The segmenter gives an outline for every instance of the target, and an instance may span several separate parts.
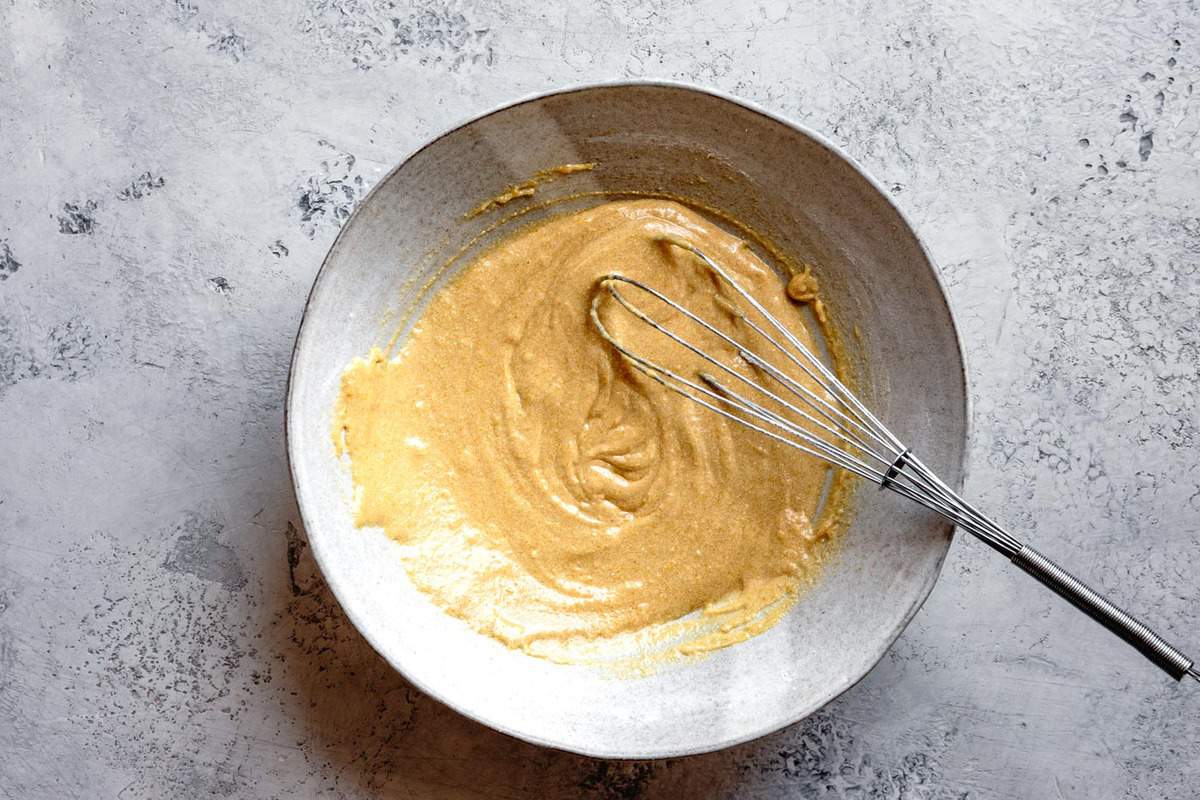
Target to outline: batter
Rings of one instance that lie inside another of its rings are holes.
[[[612,202],[519,231],[487,251],[437,294],[393,359],[378,350],[352,363],[343,375],[333,438],[348,457],[356,490],[356,523],[381,528],[398,541],[412,582],[452,615],[512,647],[566,662],[593,658],[605,641],[667,642],[673,653],[724,647],[759,632],[779,618],[817,567],[832,526],[814,524],[827,467],[720,417],[635,372],[597,335],[587,315],[598,276],[615,270],[654,286],[733,330],[728,305],[716,296],[716,282],[694,255],[664,240],[686,240],[724,265],[777,317],[796,321],[796,333],[809,344],[812,339],[778,277],[741,241],[685,207],[662,199]],[[631,348],[679,367],[680,350],[610,303],[601,309],[606,326]],[[816,299],[816,281],[808,274],[796,295],[799,303]]]

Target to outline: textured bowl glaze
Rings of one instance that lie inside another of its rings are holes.
[[[317,562],[346,613],[377,651],[422,690],[474,719],[531,742],[603,757],[652,758],[710,751],[760,736],[805,717],[863,678],[900,633],[932,589],[951,538],[951,526],[900,498],[864,485],[856,494],[853,521],[819,581],[778,625],[745,643],[639,678],[615,678],[585,668],[557,665],[507,649],[442,612],[408,582],[393,542],[378,531],[354,529],[349,478],[331,446],[332,413],[341,373],[351,359],[390,339],[402,311],[413,306],[422,286],[448,277],[438,268],[460,249],[468,256],[506,231],[480,232],[507,212],[565,197],[557,206],[532,209],[520,222],[603,199],[592,192],[671,194],[723,211],[767,237],[784,252],[814,263],[839,330],[862,334],[848,338],[862,392],[880,417],[953,486],[961,481],[968,422],[967,396],[960,345],[939,278],[917,236],[875,181],[819,135],[744,103],[685,85],[636,83],[576,88],[518,102],[451,130],[414,153],[375,187],[338,235],[313,286],[294,352],[287,405],[289,458],[302,515]],[[536,195],[474,219],[469,210],[542,169],[575,162],[597,162],[597,169],[543,184]]]

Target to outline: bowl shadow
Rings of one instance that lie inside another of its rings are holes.
[[[827,769],[821,752],[814,758],[787,756],[788,742],[796,742],[796,728],[814,724],[808,721],[744,745],[698,756],[644,761],[601,760],[527,743],[475,722],[416,689],[375,652],[349,621],[320,574],[294,507],[284,528],[286,580],[273,582],[281,587],[269,601],[273,606],[277,669],[274,688],[286,714],[297,726],[297,739],[322,782],[334,784],[339,797],[411,796],[446,798],[600,798],[607,800],[726,797],[737,794],[742,783],[761,784],[782,768],[794,779],[799,768],[815,778]]]

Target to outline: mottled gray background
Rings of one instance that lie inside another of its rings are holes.
[[[401,156],[447,125],[524,94],[583,80],[646,76],[690,80],[744,96],[826,132],[885,182],[943,266],[970,358],[975,401],[969,494],[1197,652],[1199,603],[1200,103],[1194,93],[1200,44],[1196,1],[971,3],[964,0],[757,2],[626,0],[615,4],[356,0],[7,2],[0,16],[0,798],[326,797],[1193,798],[1200,778],[1200,685],[1176,685],[972,541],[957,540],[934,595],[896,647],[860,686],[807,721],[765,739],[710,756],[637,764],[606,763],[529,746],[478,726],[415,692],[365,645],[326,591],[304,541],[285,462],[282,415],[288,359],[304,298],[325,250],[356,201]]]

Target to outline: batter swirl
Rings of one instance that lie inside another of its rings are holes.
[[[778,277],[743,242],[682,205],[658,199],[609,203],[519,231],[483,254],[436,295],[393,360],[377,350],[347,367],[336,412],[335,441],[348,456],[357,497],[356,524],[381,527],[399,542],[410,580],[445,610],[506,644],[556,659],[577,660],[614,636],[659,631],[682,651],[724,646],[758,632],[778,618],[818,566],[830,530],[814,522],[827,467],[707,411],[633,371],[596,334],[587,315],[597,277],[614,270],[649,283],[734,330],[734,323],[713,279],[691,253],[663,242],[664,236],[685,240],[723,263],[779,318],[796,320],[796,333],[808,343],[812,339]],[[628,315],[606,307],[605,326],[649,356],[679,358],[671,344]]]

